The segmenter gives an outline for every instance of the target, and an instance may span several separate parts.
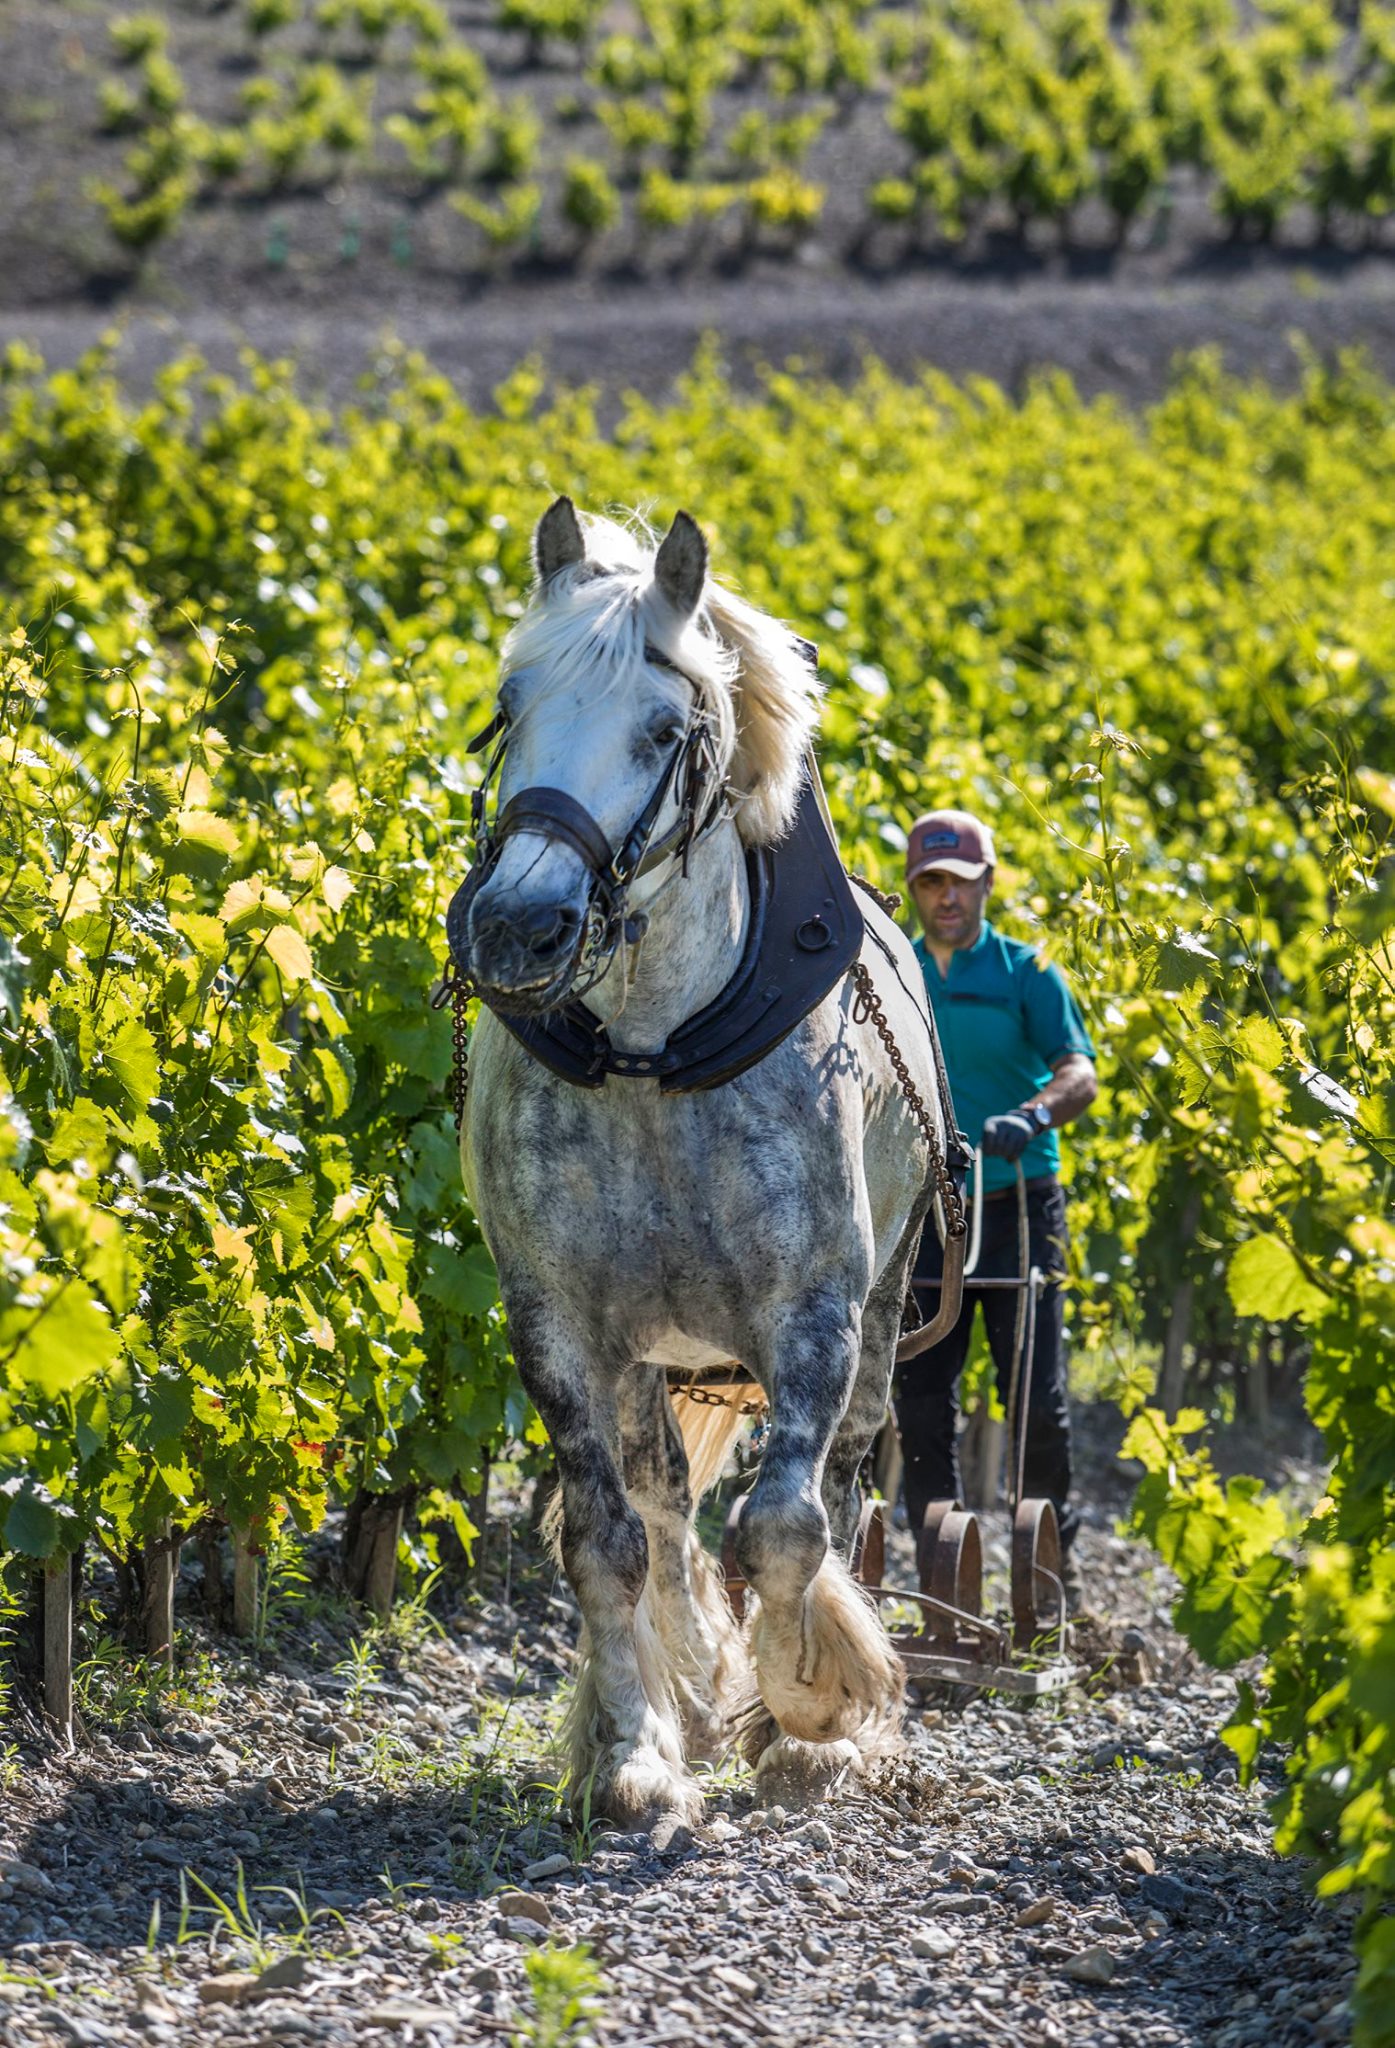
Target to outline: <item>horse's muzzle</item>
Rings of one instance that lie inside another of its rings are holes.
[[[541,1014],[565,1001],[574,977],[583,926],[582,913],[566,905],[515,902],[506,912],[477,903],[469,922],[470,977],[492,1006],[517,1014]]]

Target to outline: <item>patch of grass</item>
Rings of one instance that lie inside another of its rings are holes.
[[[370,1637],[359,1637],[350,1641],[346,1656],[333,1667],[334,1674],[347,1680],[344,1707],[349,1716],[357,1715],[367,1689],[381,1679],[383,1669],[378,1659],[376,1642]]]
[[[180,1913],[173,1943],[176,1948],[202,1932],[215,1949],[220,1936],[228,1940],[247,1967],[260,1972],[282,1954],[315,1954],[315,1937],[321,1926],[332,1923],[347,1933],[343,1916],[329,1907],[310,1911],[302,1885],[264,1884],[251,1888],[254,1894],[279,1895],[291,1901],[296,1923],[288,1928],[283,1924],[270,1934],[252,1903],[241,1859],[237,1860],[233,1899],[226,1899],[192,1869],[186,1867],[180,1874]],[[158,1900],[152,1911],[151,1931],[147,1937],[147,1949],[152,1949],[160,1928]],[[190,1881],[203,1895],[206,1903],[196,1903],[189,1894]],[[206,1929],[195,1929],[192,1924],[197,1917],[208,1921]]]
[[[524,1964],[534,2008],[511,2037],[511,2048],[562,2048],[563,2043],[578,2043],[595,2038],[595,2026],[601,2015],[605,1983],[586,1943],[565,1947],[548,1944],[525,1955]]]
[[[444,1637],[445,1631],[428,1606],[430,1596],[442,1576],[442,1568],[438,1567],[426,1574],[410,1594],[395,1601],[390,1613],[368,1631],[367,1639],[372,1646],[400,1656],[418,1647],[431,1636]]]
[[[176,1646],[176,1665],[172,1675],[162,1658],[134,1657],[126,1643],[113,1632],[99,1633],[89,1653],[74,1664],[74,1702],[84,1721],[118,1729],[138,1720],[156,1719],[164,1709],[172,1707],[200,1714],[210,1711],[221,1693],[221,1677],[214,1657],[205,1649]],[[103,1618],[94,1603],[88,1603],[84,1615],[89,1624],[100,1627]]]

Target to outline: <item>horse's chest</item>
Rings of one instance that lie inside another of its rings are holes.
[[[646,1328],[710,1337],[751,1301],[787,1292],[792,1280],[820,1262],[845,1239],[853,1206],[853,1164],[845,1132],[799,1086],[804,1067],[775,1061],[715,1092],[669,1099],[637,1082],[629,1093],[612,1083],[596,1094],[567,1088],[506,1051],[497,1077],[480,1072],[471,1087],[492,1080],[477,1099],[478,1211],[501,1270],[557,1285],[603,1321],[618,1313]]]

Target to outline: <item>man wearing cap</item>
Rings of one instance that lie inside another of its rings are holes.
[[[1093,1046],[1060,969],[1039,959],[1036,949],[1000,934],[984,915],[997,859],[990,828],[965,811],[940,810],[919,818],[910,832],[906,879],[924,932],[915,945],[941,1040],[958,1124],[983,1154],[983,1212],[978,1277],[1013,1277],[1022,1271],[1016,1193],[1019,1164],[1025,1177],[1030,1263],[1055,1276],[1064,1272],[1067,1233],[1057,1130],[1085,1111],[1097,1093]],[[956,1448],[957,1382],[966,1360],[975,1305],[981,1301],[1001,1399],[1008,1400],[1019,1296],[1014,1291],[966,1289],[958,1323],[938,1345],[905,1366],[896,1386],[896,1413],[905,1463],[906,1501],[912,1529],[919,1529],[927,1503],[960,1496]],[[1060,1280],[1051,1279],[1038,1305],[1027,1421],[1024,1492],[1054,1501],[1067,1555],[1079,1521],[1070,1498],[1070,1437]],[[916,1279],[939,1279],[942,1253],[932,1216],[925,1229]],[[927,1290],[921,1304],[929,1312],[935,1297]]]

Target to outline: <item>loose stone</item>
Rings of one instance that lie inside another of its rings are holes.
[[[1088,1984],[1109,1984],[1115,1975],[1115,1958],[1103,1944],[1096,1944],[1069,1957],[1063,1965],[1063,1974],[1075,1981]]]

